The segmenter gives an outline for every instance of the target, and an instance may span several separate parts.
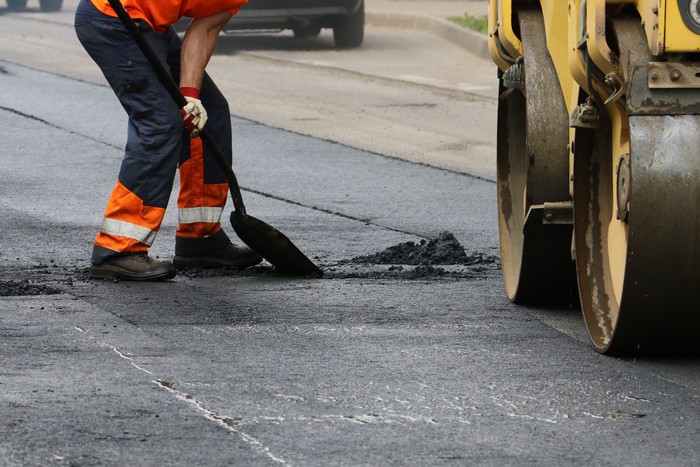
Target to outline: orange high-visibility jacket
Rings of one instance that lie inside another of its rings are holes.
[[[236,14],[239,9],[249,0],[120,0],[126,10],[133,19],[139,18],[148,22],[154,31],[162,33],[170,26],[184,17],[200,18],[209,16],[226,11]],[[117,16],[107,0],[91,0],[97,9],[110,16]]]

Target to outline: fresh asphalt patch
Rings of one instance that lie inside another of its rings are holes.
[[[55,295],[68,293],[76,282],[83,282],[88,279],[87,268],[78,268],[67,266],[63,266],[55,262],[37,264],[28,268],[13,266],[0,267],[0,297],[36,296],[43,295]]]
[[[37,283],[24,279],[25,280],[11,281],[0,280],[0,296],[4,297],[8,296],[48,295],[61,294],[60,290],[54,287],[48,285]]]
[[[358,256],[331,264],[320,265],[324,272],[323,279],[376,279],[417,280],[462,279],[477,280],[492,277],[500,272],[500,262],[498,257],[477,252],[468,253],[451,232],[441,232],[438,236],[416,242],[412,241],[399,243],[373,254]],[[0,296],[50,295],[64,293],[70,293],[75,281],[84,282],[90,281],[87,267],[69,267],[53,263],[36,265],[27,270],[9,269],[0,271]],[[275,268],[266,263],[245,269],[225,268],[179,270],[177,275],[191,279],[199,279],[211,277],[248,277],[277,276]],[[5,280],[11,276],[16,280]],[[118,279],[105,279],[118,282]]]
[[[329,264],[318,264],[324,273],[322,279],[393,279],[397,280],[442,279],[465,279],[476,280],[491,277],[500,273],[500,259],[495,256],[477,252],[468,253],[451,232],[441,232],[438,236],[416,242],[411,241],[399,243],[376,253],[358,256]],[[178,275],[193,279],[230,276],[237,277],[273,276],[277,274],[274,268],[266,263],[243,270],[232,268],[200,269],[178,270]]]

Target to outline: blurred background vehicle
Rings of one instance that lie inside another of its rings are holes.
[[[42,11],[47,12],[53,12],[60,11],[62,7],[63,0],[39,0],[39,4]],[[13,10],[21,10],[25,8],[27,4],[27,0],[6,0],[7,5],[8,9]]]
[[[329,28],[333,30],[334,44],[339,48],[351,48],[358,47],[362,44],[364,37],[365,15],[364,0],[256,0],[250,2],[240,9],[239,13],[232,18],[224,29],[228,31],[241,30],[292,30],[296,38],[308,38],[318,36],[323,28]]]

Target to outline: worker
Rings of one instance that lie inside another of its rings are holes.
[[[99,67],[128,115],[128,133],[126,147],[117,182],[109,199],[101,228],[94,242],[90,272],[91,277],[151,281],[171,279],[176,275],[175,268],[214,267],[226,266],[243,268],[258,264],[263,258],[247,247],[234,245],[222,229],[220,221],[228,191],[225,174],[197,135],[205,127],[231,165],[232,153],[231,123],[228,102],[205,71],[222,27],[248,0],[120,0],[164,66],[169,70],[188,104],[179,109],[158,79],[155,72],[107,0],[81,0],[75,14],[75,28],[79,41]],[[175,255],[172,262],[155,260],[147,254],[160,228],[178,167],[180,172],[180,189],[178,199],[178,226],[175,242]],[[192,18],[182,40],[171,26],[183,17]]]

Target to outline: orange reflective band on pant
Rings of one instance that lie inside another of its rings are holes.
[[[211,184],[205,184],[203,148],[201,138],[192,138],[190,146],[190,158],[180,165],[180,190],[178,200],[179,216],[179,225],[176,235],[185,238],[199,238],[211,236],[221,229],[220,218],[228,196],[228,187],[227,183]]]
[[[115,251],[132,253],[145,252],[153,242],[162,222],[165,212],[165,208],[145,206],[140,198],[125,187],[118,181],[109,199],[101,229],[95,240],[96,245]]]

